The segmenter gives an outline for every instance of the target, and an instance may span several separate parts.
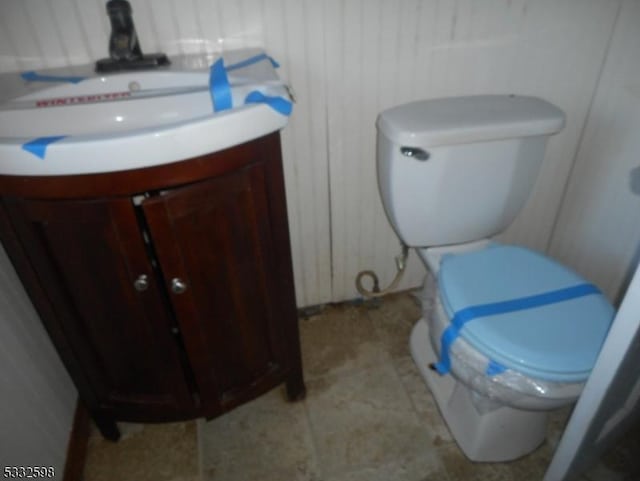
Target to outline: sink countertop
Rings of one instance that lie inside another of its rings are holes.
[[[38,70],[26,81],[22,73],[0,74],[0,175],[68,175],[120,171],[166,164],[229,148],[283,128],[288,123],[288,116],[267,103],[248,103],[248,94],[256,91],[268,98],[276,98],[285,103],[290,102],[287,85],[278,77],[275,63],[263,50],[254,48],[229,51],[220,56],[202,55],[173,56],[169,66],[151,70],[139,70],[100,74],[94,73],[92,64],[65,68]],[[224,62],[232,104],[228,110],[214,111],[210,84],[210,65],[221,57]],[[38,148],[36,155],[26,147],[34,141]]]

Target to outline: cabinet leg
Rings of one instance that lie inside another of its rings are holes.
[[[115,421],[113,419],[106,417],[102,415],[97,415],[93,414],[92,417],[95,423],[103,437],[108,440],[115,442],[119,440],[120,436],[120,432]]]
[[[306,389],[303,378],[302,372],[293,372],[286,381],[287,396],[290,402],[299,401],[305,399],[306,395]]]

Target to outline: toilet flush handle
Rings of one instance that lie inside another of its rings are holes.
[[[425,161],[429,159],[430,155],[428,152],[420,148],[403,146],[400,149],[401,154],[407,157],[413,158],[420,161]]]

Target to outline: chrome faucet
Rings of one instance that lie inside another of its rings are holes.
[[[105,6],[111,23],[111,33],[109,41],[109,57],[96,61],[96,72],[148,69],[171,64],[165,53],[159,53],[146,55],[142,53],[132,16],[132,8],[127,0],[109,0]]]
[[[138,40],[136,31],[132,17],[132,9],[128,1],[124,0],[110,0],[106,6],[112,29],[109,44],[109,53],[111,58],[116,61],[141,59],[143,55]]]

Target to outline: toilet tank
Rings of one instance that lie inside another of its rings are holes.
[[[381,113],[378,118],[377,157],[378,181],[384,208],[397,234],[408,246],[421,247],[461,243],[486,238],[501,232],[511,223],[526,201],[536,180],[543,158],[548,137],[562,129],[566,118],[560,109],[541,99],[532,97],[491,95],[437,99],[415,102],[395,107]]]

